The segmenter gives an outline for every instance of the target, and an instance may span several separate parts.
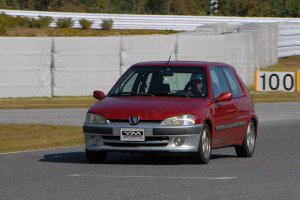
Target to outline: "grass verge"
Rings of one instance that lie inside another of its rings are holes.
[[[287,102],[300,102],[300,93],[290,92],[258,92],[250,91],[250,93],[253,99],[254,103],[270,103]]]
[[[292,57],[281,58],[278,60],[278,64],[266,67],[261,68],[260,70],[263,71],[277,71],[281,72],[292,71],[300,71],[300,56],[290,56]]]
[[[58,147],[69,146],[82,145],[84,142],[82,130],[80,127],[60,126],[36,125],[24,125],[0,124],[0,153],[4,153],[11,152],[29,150],[38,149],[42,149]]]
[[[88,108],[92,105],[97,101],[92,97],[54,97],[50,98],[14,98],[0,99],[0,109],[40,109],[45,108],[43,109],[52,108]],[[300,102],[300,93],[290,92],[254,92],[252,88],[250,88],[250,93],[255,103],[265,103],[288,102]]]
[[[144,30],[114,29],[110,30],[92,29],[83,29],[67,28],[63,29],[57,28],[27,28],[17,27],[14,27],[10,28],[6,28],[6,32],[5,36],[16,37],[20,36],[23,37],[23,36],[28,37],[83,37],[104,36],[129,35],[139,35],[160,34],[173,34],[177,33],[177,31],[169,30]]]
[[[54,108],[87,108],[91,106],[92,104],[96,102],[96,100],[91,96],[87,96],[89,97],[54,97],[48,98],[44,97],[30,98],[6,98],[0,99],[0,109],[23,109]]]

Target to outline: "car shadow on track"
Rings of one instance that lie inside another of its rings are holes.
[[[124,153],[109,153],[106,159],[102,164],[122,164],[145,165],[171,165],[192,164],[196,164],[189,155],[185,154],[181,155],[175,154],[142,154],[134,153],[136,154]],[[38,161],[46,162],[65,163],[88,164],[90,163],[86,159],[84,152],[68,152],[66,153],[46,154]],[[221,154],[212,154],[211,160],[218,159],[235,158],[235,155]]]

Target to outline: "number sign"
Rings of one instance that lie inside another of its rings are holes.
[[[256,81],[257,87],[256,85],[256,90],[261,91],[280,91],[295,92],[296,90],[296,83],[297,85],[296,78],[296,73],[294,72],[266,72],[260,71],[256,73]]]

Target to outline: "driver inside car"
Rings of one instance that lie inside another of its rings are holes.
[[[189,84],[190,87],[188,89],[189,96],[205,96],[203,89],[203,85],[202,76],[199,74],[193,74],[191,77]]]

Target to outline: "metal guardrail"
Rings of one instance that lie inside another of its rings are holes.
[[[84,13],[51,12],[34,11],[14,10],[6,10],[0,9],[0,12],[4,12],[10,15],[17,16],[37,17],[40,16],[50,16],[55,19],[62,18],[72,18],[74,22],[74,28],[79,27],[78,20],[83,19],[83,18],[94,22],[94,28],[101,28],[96,25],[102,23],[102,19],[111,19],[115,22],[113,28],[124,29],[162,29],[185,30],[194,30],[200,25],[207,23],[212,23],[219,22],[241,24],[239,23],[255,22],[259,23],[274,22],[293,22],[300,23],[300,18],[273,18],[251,17],[231,17],[209,16],[191,16],[169,15],[144,15],[122,14],[106,14]]]
[[[280,25],[279,23],[278,42],[278,57],[286,57],[296,55],[300,55],[300,23],[281,23]]]
[[[42,16],[50,16],[55,20],[62,18],[72,18],[74,22],[73,28],[81,28],[78,20],[85,19],[93,21],[92,28],[100,28],[103,19],[112,19],[114,23],[113,24],[113,29],[152,29],[167,30],[169,29],[181,31],[192,31],[201,25],[209,23],[221,23],[240,24],[252,22],[259,23],[279,23],[278,44],[278,57],[282,57],[296,55],[300,55],[300,18],[273,18],[251,17],[231,17],[209,16],[189,16],[167,15],[143,15],[121,14],[105,14],[83,13],[50,12],[16,10],[6,10],[0,9],[0,11],[13,16],[25,16],[35,18]],[[49,26],[56,27],[55,21]]]

